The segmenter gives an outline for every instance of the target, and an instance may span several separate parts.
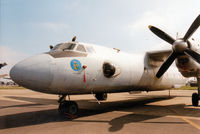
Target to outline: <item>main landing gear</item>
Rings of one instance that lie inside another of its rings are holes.
[[[66,102],[66,99],[65,101],[66,95],[63,95],[59,98],[58,103],[60,103],[59,106],[58,110],[60,114],[60,115],[64,115],[70,118],[76,118],[76,116],[78,112],[78,106],[76,102],[74,101],[70,101],[70,97],[68,102],[67,100]]]
[[[200,95],[200,78],[197,78],[198,92],[199,93],[193,93],[192,96],[192,105],[194,106],[198,106],[199,105]]]
[[[95,96],[96,99],[99,100],[106,100],[107,98],[107,93],[96,93]]]

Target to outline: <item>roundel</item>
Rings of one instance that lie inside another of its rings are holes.
[[[81,68],[81,64],[79,60],[73,59],[70,64],[72,69],[75,71],[79,71]]]

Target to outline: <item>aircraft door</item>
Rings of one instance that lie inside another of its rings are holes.
[[[100,75],[101,77],[102,71],[102,66],[101,62],[102,63],[99,57],[95,56],[91,56],[90,58],[88,57],[89,58],[87,59],[91,59],[87,61],[92,61],[87,64],[89,65],[88,68],[84,71],[86,71],[86,77],[87,83],[86,81],[87,85],[87,86],[91,91],[92,92],[95,86],[96,88],[97,84],[97,80],[98,82]]]

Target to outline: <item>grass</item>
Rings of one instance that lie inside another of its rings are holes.
[[[197,90],[197,87],[185,86],[183,86],[179,88],[172,88],[172,90]]]
[[[26,88],[18,86],[0,86],[0,90],[2,90],[9,89],[7,90],[14,89],[26,89]]]

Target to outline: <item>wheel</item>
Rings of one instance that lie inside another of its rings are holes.
[[[96,99],[99,100],[106,100],[107,98],[107,93],[98,93],[96,94],[95,95]]]
[[[192,105],[194,106],[198,106],[199,100],[199,95],[197,93],[193,93],[192,96]]]
[[[61,115],[69,114],[70,115],[77,115],[78,111],[78,106],[76,102],[72,101],[65,101],[62,103],[60,103],[58,110]]]

